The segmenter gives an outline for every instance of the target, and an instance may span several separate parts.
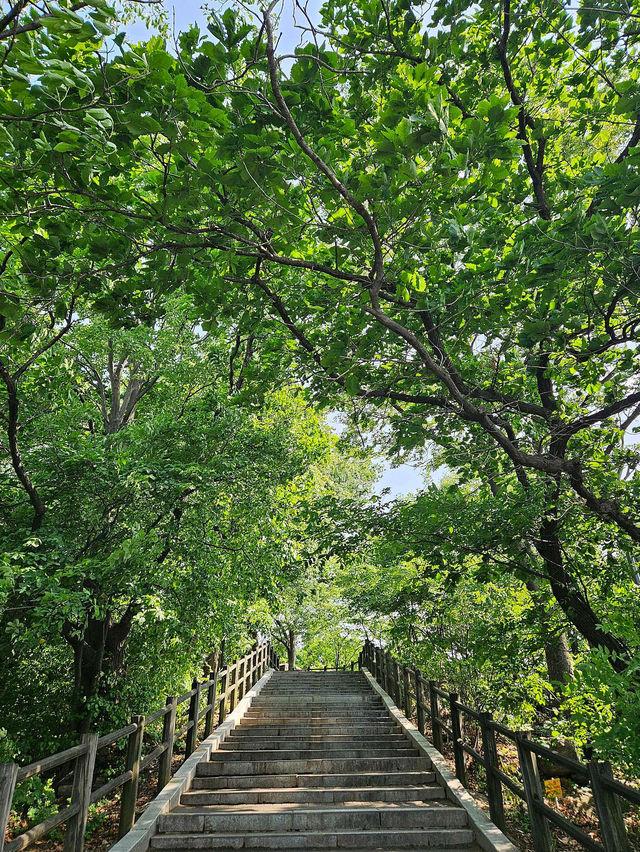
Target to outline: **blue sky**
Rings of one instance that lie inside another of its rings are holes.
[[[387,466],[377,484],[377,490],[381,490],[385,488],[390,488],[390,497],[394,497],[417,492],[422,486],[423,482],[421,472],[414,465],[403,464],[395,468]]]
[[[416,492],[423,485],[422,472],[411,464],[402,464],[393,468],[387,463],[377,484],[377,492],[388,488],[390,498]],[[180,0],[180,2],[166,2],[165,6],[169,13],[169,19],[176,32],[187,29],[192,23],[197,22],[203,30],[206,25],[206,16],[203,14],[199,0]],[[295,28],[291,10],[292,3],[284,3],[279,7],[280,19],[280,31],[279,50],[280,54],[293,52],[300,39],[300,33]],[[129,39],[133,41],[143,40],[152,34],[141,21],[128,26]],[[322,0],[310,0],[306,8],[310,16],[316,15]],[[224,8],[225,2],[208,4],[213,9]]]
[[[206,25],[206,16],[203,12],[200,0],[182,0],[175,2],[169,0],[165,3],[171,28],[175,27],[175,31],[186,30],[192,23],[197,22],[203,29]],[[293,19],[292,8],[293,4],[289,2],[282,2],[275,10],[280,19],[280,30],[279,53],[290,53],[299,42],[300,34],[295,28]],[[143,39],[149,35],[149,31],[142,22],[136,22],[127,28],[130,39],[134,41]],[[315,17],[322,4],[320,0],[308,0],[307,11],[310,16]],[[223,1],[205,4],[216,11],[222,9],[231,4]],[[299,23],[303,21],[302,15],[298,12]]]

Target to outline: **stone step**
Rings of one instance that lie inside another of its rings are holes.
[[[316,676],[296,677],[292,677],[282,676],[282,673],[274,673],[264,689],[272,689],[276,686],[283,686],[288,689],[305,688],[311,685],[320,688],[329,689],[339,686],[361,688],[368,688],[368,682],[362,673],[346,673],[332,674],[328,672]]]
[[[346,806],[339,804],[299,805],[295,803],[259,805],[242,805],[189,807],[181,805],[169,813],[159,816],[158,828],[161,833],[198,833],[249,832],[370,830],[400,828],[465,828],[467,819],[466,812],[460,808],[433,802],[399,803],[377,802],[354,802]]]
[[[324,746],[301,749],[286,749],[282,747],[276,748],[252,750],[242,749],[226,749],[225,744],[219,749],[211,753],[210,761],[214,762],[221,761],[242,761],[299,760],[314,759],[325,756],[327,752]],[[357,758],[387,758],[419,756],[419,752],[405,741],[405,745],[388,748],[381,746],[358,748],[343,748],[333,752],[327,757],[334,758],[338,757],[342,760]]]
[[[283,711],[295,715],[299,713],[307,715],[311,715],[324,712],[336,715],[356,716],[388,714],[385,708],[377,703],[360,703],[338,702],[331,704],[324,702],[310,702],[306,700],[297,705],[287,703],[271,704],[255,702],[248,708],[247,713],[251,714],[257,711],[276,714]]]
[[[239,761],[235,760],[225,761],[209,761],[198,764],[197,775],[243,775],[306,774],[329,773],[389,772],[411,770],[430,770],[431,761],[425,757],[395,757],[365,758],[349,759],[329,758],[312,758],[297,760],[271,760]]]
[[[315,736],[344,736],[345,729],[343,725],[327,724],[312,725],[308,723],[304,725],[296,724],[281,725],[275,724],[264,724],[259,720],[255,720],[249,723],[244,718],[242,726],[234,731],[248,737],[281,736],[297,736],[307,734]],[[357,730],[359,734],[376,736],[385,733],[398,732],[401,728],[395,723],[390,721],[386,723],[382,723],[371,725],[358,725],[356,729],[354,726],[351,730]]]
[[[406,802],[440,800],[445,798],[444,789],[438,785],[384,787],[377,786],[365,787],[313,787],[256,788],[251,790],[192,790],[182,794],[181,803],[188,806],[207,805],[244,804],[249,805],[283,803],[327,803],[369,801],[378,802]]]
[[[249,833],[217,834],[159,834],[151,838],[151,848],[170,850],[212,850],[251,849],[255,850],[284,849],[289,851],[312,849],[347,848],[354,850],[375,849],[381,850],[418,849],[427,849],[431,852],[470,852],[473,836],[469,829],[434,829],[429,830],[357,831],[346,831],[334,834],[323,831],[296,832],[295,837],[288,833],[253,834]]]
[[[327,693],[334,692],[338,689],[346,691],[363,692],[370,691],[367,681],[356,677],[352,678],[339,678],[335,683],[328,685],[321,681],[304,681],[298,682],[291,680],[291,682],[284,681],[272,676],[271,680],[263,689],[261,694],[265,694],[272,693],[278,689],[293,693],[306,690],[313,690]]]
[[[253,719],[266,720],[271,726],[274,722],[306,724],[313,722],[322,722],[334,725],[367,725],[386,721],[389,717],[388,713],[373,711],[366,713],[324,713],[320,710],[310,710],[295,714],[283,712],[274,712],[270,710],[249,710],[246,716],[246,721],[250,723]]]
[[[290,736],[273,736],[267,737],[247,736],[242,730],[224,741],[223,750],[250,749],[267,749],[276,747],[285,749],[296,748],[323,748],[327,751],[339,750],[343,748],[358,748],[377,747],[390,748],[394,746],[406,746],[410,741],[402,735],[391,733],[380,734],[376,737],[351,735],[315,736],[310,735]]]
[[[329,710],[342,709],[350,711],[377,710],[384,711],[384,706],[377,700],[364,697],[358,697],[329,701],[324,698],[315,698],[307,695],[292,699],[289,695],[285,698],[279,697],[267,698],[253,702],[251,709],[274,709],[287,708],[295,711],[308,709],[324,709]]]
[[[284,683],[272,680],[261,692],[261,695],[278,694],[294,694],[315,692],[321,694],[336,696],[343,694],[373,694],[366,681],[357,680],[341,682],[337,682],[329,685],[311,682],[295,684]]]
[[[286,671],[288,670],[274,671],[271,681],[282,680],[297,682],[303,682],[316,679],[324,683],[336,679],[340,680],[359,679],[366,683],[366,680],[363,673],[359,671],[338,671],[329,668],[325,671],[317,671],[315,672],[302,670]]]
[[[279,686],[271,690],[263,690],[260,694],[259,698],[289,696],[296,697],[310,696],[318,698],[337,699],[337,698],[350,697],[358,698],[363,697],[375,697],[367,687],[357,688],[340,686],[333,690],[328,690],[311,687],[307,687],[299,689],[290,689],[285,686],[281,687]]]
[[[311,692],[305,690],[295,693],[279,689],[271,693],[262,691],[255,701],[256,704],[273,704],[279,702],[285,702],[293,704],[305,701],[320,702],[331,704],[377,704],[383,706],[379,695],[375,695],[371,692],[341,692],[340,694],[328,692]]]
[[[405,785],[426,785],[435,783],[435,774],[427,770],[383,771],[378,772],[314,773],[298,773],[254,776],[248,775],[197,775],[193,780],[191,790],[230,790],[277,789],[298,787],[313,788],[395,787]]]

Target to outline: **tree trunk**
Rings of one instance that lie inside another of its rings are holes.
[[[288,640],[286,645],[288,664],[288,670],[296,670],[296,636],[293,629],[288,629]]]
[[[552,683],[565,683],[573,679],[574,675],[574,671],[573,662],[566,634],[564,631],[551,636],[545,643],[544,651],[549,679]]]
[[[613,668],[619,673],[624,671],[629,664],[630,652],[627,645],[611,633],[603,629],[596,615],[584,595],[575,585],[566,571],[562,549],[557,534],[557,520],[548,515],[542,522],[539,539],[535,543],[536,549],[544,561],[545,571],[548,577],[554,597],[567,618],[587,641],[591,647],[603,648],[611,654],[610,661]]]
[[[573,679],[574,674],[573,661],[567,637],[565,631],[557,632],[550,629],[544,640],[544,650],[548,677],[551,683],[563,683]],[[545,625],[547,616],[545,605],[540,599],[540,589],[538,584],[532,577],[526,581],[526,586],[531,596],[533,603],[540,613],[540,622]]]
[[[89,729],[93,716],[91,709],[91,702],[101,691],[105,675],[122,674],[124,667],[124,654],[127,640],[130,634],[133,620],[136,610],[131,603],[120,620],[114,623],[111,613],[106,613],[102,620],[89,617],[81,636],[76,635],[72,625],[65,624],[62,631],[65,639],[73,648],[74,656],[74,678],[71,703],[73,726],[78,733],[86,733]]]

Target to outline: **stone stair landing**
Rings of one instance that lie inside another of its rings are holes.
[[[150,839],[153,850],[285,850],[324,849],[379,850],[421,849],[437,852],[477,852],[466,811],[447,800],[443,786],[437,785],[430,761],[410,742],[361,672],[338,673],[274,672],[239,724],[208,760],[199,764],[191,788],[182,795],[180,805],[158,819],[158,833]]]

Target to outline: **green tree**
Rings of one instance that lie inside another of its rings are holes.
[[[6,666],[15,666],[21,653],[28,662],[42,643],[52,643],[51,660],[62,666],[68,654],[54,639],[58,635],[72,653],[70,710],[80,729],[110,713],[127,671],[127,644],[142,629],[148,639],[146,653],[180,635],[193,657],[212,650],[247,602],[268,592],[287,564],[279,520],[290,507],[289,488],[332,444],[323,424],[293,389],[272,395],[259,410],[252,411],[228,400],[226,342],[204,334],[184,299],[174,299],[166,319],[127,330],[110,330],[99,317],[81,316],[65,337],[41,353],[22,375],[22,458],[44,509],[37,530],[33,530],[31,496],[12,467],[3,468],[0,485],[7,588],[3,621]],[[67,678],[54,686],[64,692]]]
[[[312,38],[285,62],[275,52],[275,24],[270,10],[256,16],[261,30],[247,34],[237,60],[238,20],[232,11],[210,26],[215,42],[191,34],[189,69],[204,91],[214,88],[219,66],[210,55],[244,72],[240,85],[228,84],[230,130],[207,151],[213,186],[218,172],[219,276],[201,294],[214,305],[255,300],[255,328],[275,322],[273,335],[295,341],[303,374],[323,401],[337,391],[349,394],[371,420],[390,427],[398,449],[418,448],[431,440],[448,450],[451,464],[458,445],[468,446],[477,475],[489,463],[500,475],[495,488],[515,479],[525,501],[541,502],[537,528],[531,539],[559,607],[592,646],[606,649],[615,668],[627,666],[633,649],[602,623],[564,559],[563,524],[567,505],[605,530],[609,553],[628,553],[640,539],[637,519],[637,453],[627,434],[640,410],[637,383],[637,169],[639,125],[636,91],[638,37],[627,14],[600,15],[586,6],[575,15],[554,3],[436,4],[434,8],[375,3],[327,4],[319,26],[309,23]]]

